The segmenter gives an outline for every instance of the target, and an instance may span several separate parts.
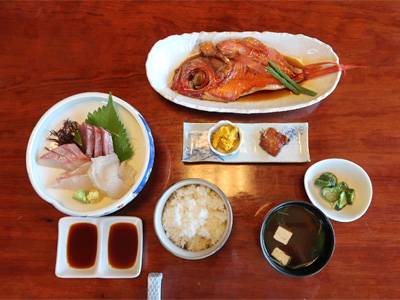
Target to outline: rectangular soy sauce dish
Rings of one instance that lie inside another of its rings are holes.
[[[59,220],[56,268],[55,273],[57,277],[64,278],[133,278],[138,277],[141,271],[143,247],[143,227],[141,218],[131,217],[116,216],[114,217],[89,218],[77,217],[64,217]],[[137,239],[128,245],[132,248],[132,252],[136,251],[136,256],[133,261],[133,265],[121,268],[113,266],[109,259],[109,246],[110,230],[113,225],[122,223],[126,224],[128,228],[135,229],[137,234]],[[83,267],[82,268],[74,264],[71,259],[73,256],[73,249],[72,244],[74,240],[71,238],[71,245],[68,244],[71,226],[83,224],[81,223],[88,223],[97,227],[97,241],[93,241],[90,237],[86,240],[95,242],[96,252],[94,261],[92,265]]]

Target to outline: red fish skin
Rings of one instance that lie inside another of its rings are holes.
[[[245,65],[239,62],[235,62],[231,73],[222,81],[219,84],[207,89],[202,96],[203,99],[208,100],[215,100],[217,101],[223,99],[230,102],[234,101],[240,97],[262,89],[264,90],[268,89],[275,90],[283,87],[278,80],[269,75],[264,75]]]
[[[268,66],[268,61],[272,61],[285,73],[292,77],[294,75],[293,68],[286,59],[283,55],[273,48],[267,46],[258,40],[254,38],[249,37],[242,39],[236,39],[226,40],[221,42],[216,46],[222,54],[229,58],[238,60],[237,57],[245,57],[259,65]],[[262,68],[263,71],[268,74],[265,70],[265,68]]]

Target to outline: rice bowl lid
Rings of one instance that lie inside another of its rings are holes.
[[[197,260],[205,258],[217,252],[226,242],[231,232],[233,224],[233,215],[231,206],[229,201],[225,194],[215,185],[212,183],[202,179],[185,179],[174,184],[167,188],[158,201],[155,208],[154,217],[154,229],[159,240],[163,247],[176,256],[184,259],[193,260]],[[227,213],[227,224],[221,239],[209,248],[199,251],[190,251],[179,247],[172,242],[167,236],[162,225],[162,215],[165,204],[172,194],[178,189],[191,184],[198,185],[202,185],[210,188],[220,196],[225,205]]]

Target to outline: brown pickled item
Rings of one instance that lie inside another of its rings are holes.
[[[97,241],[98,237],[97,230],[97,226],[93,224],[89,223],[77,223],[71,225],[69,229],[67,245],[67,261],[69,265],[73,268],[83,269],[90,268],[95,264],[97,253]]]
[[[124,223],[122,222],[113,224],[110,228],[108,243],[108,258],[110,266],[114,268],[121,269],[125,269],[133,267],[135,263],[138,249],[138,234],[137,229],[135,225],[131,223]]]

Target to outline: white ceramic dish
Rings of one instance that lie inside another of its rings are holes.
[[[225,157],[233,155],[237,153],[240,149],[243,144],[243,139],[242,132],[240,127],[238,127],[239,131],[239,145],[235,146],[232,151],[228,152],[223,152],[219,151],[212,146],[212,142],[211,140],[213,133],[223,126],[227,126],[229,125],[233,127],[237,127],[236,125],[231,122],[227,120],[224,120],[220,121],[208,131],[207,138],[211,151],[212,151],[218,155],[221,156]]]
[[[211,151],[207,138],[208,130],[216,124],[214,123],[184,123],[184,136],[182,161],[187,162],[205,162],[228,163],[293,163],[310,162],[310,157],[308,143],[308,123],[235,123],[241,130],[243,144],[236,155],[226,156],[220,156]],[[272,127],[289,137],[289,142],[284,146],[276,157],[270,155],[259,146],[260,140],[260,131],[267,129],[268,127]]]
[[[314,164],[306,171],[304,179],[304,184],[307,195],[313,204],[324,212],[330,219],[341,222],[349,222],[354,221],[361,217],[368,209],[372,200],[373,190],[371,181],[367,173],[358,165],[348,160],[334,158],[323,160]],[[339,182],[343,181],[347,183],[349,187],[355,190],[355,194],[354,203],[351,205],[346,205],[341,211],[336,211],[329,202],[324,199],[321,194],[321,187],[315,185],[314,182],[323,172],[331,172],[337,176]]]
[[[330,46],[314,38],[302,35],[294,35],[286,33],[264,32],[198,32],[189,34],[173,35],[159,41],[154,45],[149,53],[146,64],[147,77],[151,85],[160,95],[177,104],[191,108],[206,111],[250,114],[251,113],[268,113],[293,110],[303,108],[319,102],[333,92],[339,81],[342,72],[335,73],[305,82],[304,86],[318,93],[315,97],[303,95],[292,95],[274,100],[244,101],[240,100],[230,103],[201,100],[184,96],[170,89],[174,71],[191,55],[198,53],[198,46],[205,41],[210,41],[215,44],[223,40],[235,38],[254,37],[269,46],[277,50],[284,55],[296,58],[304,64],[308,64],[320,62],[330,62],[339,63],[339,59]]]
[[[154,214],[153,223],[154,221],[154,228],[159,240],[164,247],[166,249],[171,253],[180,258],[191,260],[199,260],[210,256],[220,250],[227,240],[231,232],[233,224],[233,215],[231,206],[229,201],[225,195],[217,186],[210,182],[200,179],[185,179],[174,184],[167,189],[166,190],[157,202]],[[174,191],[180,188],[192,184],[197,184],[207,186],[216,192],[224,202],[228,215],[228,219],[226,228],[220,240],[215,244],[209,248],[201,251],[194,252],[183,249],[175,245],[167,236],[162,225],[162,214],[166,202]]]
[[[143,230],[142,219],[135,217],[107,217],[97,218],[67,217],[59,219],[57,253],[56,268],[55,273],[57,277],[66,278],[133,278],[139,276],[141,271],[143,247]],[[98,239],[96,261],[93,267],[85,269],[72,268],[68,262],[67,251],[68,237],[70,226],[77,223],[86,223],[84,222],[93,224],[97,226]],[[136,226],[138,237],[138,243],[137,254],[135,263],[131,268],[123,269],[118,269],[111,267],[108,258],[108,240],[110,228],[112,225],[118,223],[130,223]]]
[[[98,93],[82,93],[67,98],[59,102],[49,109],[41,118],[36,125],[31,134],[28,144],[26,154],[26,165],[29,178],[34,189],[41,198],[55,206],[57,209],[66,214],[76,216],[100,216],[109,214],[123,207],[133,200],[142,189],[146,183],[151,173],[154,160],[154,143],[150,129],[144,119],[136,109],[126,102],[114,96],[113,97],[114,106],[127,131],[135,155],[129,160],[129,164],[136,170],[136,181],[133,187],[120,199],[111,199],[107,197],[97,204],[82,204],[72,199],[72,195],[74,191],[52,188],[52,183],[63,170],[42,166],[37,163],[39,157],[47,151],[45,148],[50,146],[50,142],[48,139],[50,130],[57,130],[62,127],[62,122],[69,118],[80,123],[86,119],[88,113],[96,110],[100,107],[107,104],[108,100],[108,94]]]

